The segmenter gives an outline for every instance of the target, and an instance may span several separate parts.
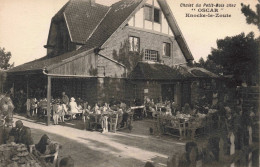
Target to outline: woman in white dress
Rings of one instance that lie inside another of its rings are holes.
[[[75,103],[75,98],[71,97],[71,100],[69,104],[71,113],[72,113],[72,117],[75,118],[75,115],[80,112],[79,111],[80,109],[78,107],[76,101]]]

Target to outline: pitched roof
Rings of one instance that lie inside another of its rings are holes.
[[[130,74],[128,77],[131,79],[135,79],[154,80],[182,80],[187,78],[192,77],[192,75],[186,71],[179,70],[178,68],[172,68],[166,65],[161,64],[157,63],[139,62],[134,69]]]
[[[143,0],[122,0],[116,3],[109,7],[97,4],[91,4],[89,0],[71,0],[64,5],[61,9],[53,18],[53,20],[58,19],[65,19],[71,37],[73,42],[84,44],[84,46],[79,50],[63,54],[59,56],[52,58],[47,56],[16,67],[8,71],[11,72],[40,70],[44,67],[52,65],[70,57],[74,56],[79,53],[93,48],[100,47],[118,30],[123,23],[126,23],[127,19],[130,18],[133,13],[147,1]],[[186,59],[190,59],[194,57],[187,57],[186,55]],[[169,67],[168,69],[173,69]]]
[[[167,0],[157,0],[168,22],[171,29],[174,34],[176,41],[180,47],[181,50],[187,61],[188,60],[194,60],[194,59],[186,42],[180,29],[168,4],[166,1]]]
[[[75,51],[74,51],[63,54],[52,58],[48,57],[50,56],[45,56],[43,57],[30,62],[17,66],[7,71],[9,73],[22,72],[20,71],[34,72],[40,70],[40,71],[44,68],[52,65],[55,64],[62,62],[64,60],[76,55],[85,51],[85,50],[80,49]]]
[[[86,40],[91,34],[99,24],[107,12],[109,8],[109,7],[98,4],[91,4],[90,1],[82,0],[71,0],[69,4],[65,7],[64,12],[64,16],[67,23],[68,29],[72,39],[71,38],[72,42],[81,43],[85,43]]]
[[[199,78],[219,78],[220,76],[209,71],[203,68],[195,67],[185,67],[187,71],[193,75],[194,77]]]
[[[140,4],[146,2],[143,0],[123,0],[116,3],[111,6],[108,12],[100,24],[92,35],[87,41],[85,47],[90,48],[95,47],[99,47],[104,44],[113,33],[123,24],[126,20],[136,9]]]
[[[134,69],[130,74],[128,77],[131,79],[156,80],[176,80],[191,79],[212,78],[218,78],[221,77],[203,68],[193,67],[186,67],[181,66],[178,68],[172,68],[166,65],[165,65],[158,63],[139,62]]]

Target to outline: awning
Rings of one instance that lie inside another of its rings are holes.
[[[172,68],[166,65],[158,63],[152,62],[139,62],[133,70],[129,75],[128,78],[134,80],[177,80],[196,79],[215,78],[219,78],[220,76],[213,73],[203,68],[193,67],[181,66]]]
[[[183,80],[193,76],[190,73],[184,70],[182,70],[179,68],[172,68],[166,65],[158,63],[139,62],[133,70],[129,75],[128,77],[129,79],[140,80]]]

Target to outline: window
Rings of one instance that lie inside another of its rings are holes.
[[[158,61],[158,51],[152,50],[147,50],[146,48],[145,53],[145,60],[152,61]]]
[[[160,16],[161,18],[160,13],[160,9],[154,8],[154,12],[153,9],[151,6],[145,6],[144,8],[145,20],[152,21],[160,24],[161,21]]]
[[[130,36],[129,39],[129,51],[138,52],[139,52],[140,48],[140,44],[138,43],[140,43],[140,39],[138,37]]]
[[[160,10],[155,8],[154,11],[154,22],[159,23],[160,23]]]
[[[163,43],[163,56],[167,56],[170,57],[171,53],[171,47],[170,43]]]

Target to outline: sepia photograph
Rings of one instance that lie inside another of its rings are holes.
[[[0,150],[0,167],[212,167],[259,167],[259,117],[260,91],[259,87],[260,35],[260,0],[0,0]]]

